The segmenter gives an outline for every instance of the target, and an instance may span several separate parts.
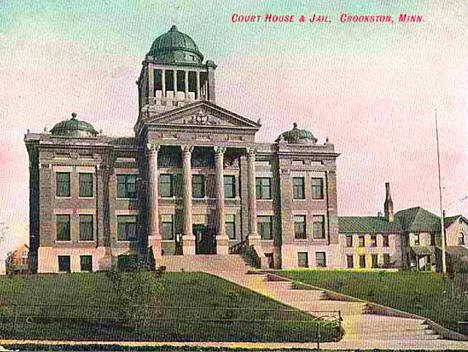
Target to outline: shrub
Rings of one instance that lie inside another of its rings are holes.
[[[163,280],[154,276],[151,272],[145,268],[141,268],[137,267],[134,272],[123,272],[113,269],[106,273],[112,284],[112,289],[118,298],[119,308],[123,318],[137,330],[145,327],[152,315],[161,315],[162,309],[161,305],[164,289]]]
[[[261,267],[261,263],[260,258],[257,253],[253,245],[252,245],[248,247],[244,254],[244,256],[246,260],[248,265],[256,268],[260,268]]]

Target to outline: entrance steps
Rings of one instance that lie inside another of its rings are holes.
[[[247,273],[248,267],[243,259],[240,255],[231,254],[229,255],[172,255],[162,256],[161,259],[157,260],[157,266],[161,265],[166,267],[166,271],[173,272],[178,272],[182,271],[191,272],[220,272],[218,271],[238,272]]]
[[[331,300],[325,292],[319,289],[292,289],[290,281],[269,281],[267,275],[261,274],[257,275],[247,274],[249,268],[240,255],[196,255],[174,256],[163,256],[157,265],[165,265],[167,271],[196,271],[210,273],[288,305],[308,312],[313,315],[319,317],[327,316],[327,311],[341,311],[342,323],[345,333],[342,340],[338,344],[344,344],[348,342],[352,344],[366,341],[377,344],[381,343],[388,344],[398,344],[406,342],[407,346],[418,347],[431,346],[438,340],[438,344],[448,340],[440,340],[441,336],[437,335],[422,319],[413,319],[371,314],[364,303],[358,302]]]

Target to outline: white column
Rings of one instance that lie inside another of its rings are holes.
[[[173,70],[173,82],[174,100],[174,105],[177,106],[177,74],[177,70]]]
[[[153,99],[155,95],[154,82],[154,68],[150,65],[152,64],[148,64],[148,83],[149,95],[148,93],[149,98],[150,98],[148,103],[151,104],[155,103],[154,102],[154,99]]]
[[[193,150],[193,146],[181,146],[182,150],[183,178],[183,240],[183,255],[195,254],[195,236],[193,235],[192,216],[192,180],[191,159],[191,155]]]
[[[186,70],[185,73],[185,100],[188,100],[189,98],[188,94],[189,92],[189,81],[188,83],[189,75],[189,71]]]
[[[162,69],[161,72],[161,77],[162,93],[162,97],[163,99],[166,98],[166,84],[165,73],[165,69]]]
[[[197,100],[201,100],[200,93],[200,72],[198,71],[196,71],[196,75],[197,89],[197,94],[196,98]]]
[[[148,243],[148,247],[152,247],[153,252],[155,259],[161,257],[161,238],[159,230],[158,196],[158,174],[157,165],[159,145],[151,144],[147,144],[148,156],[148,220],[149,224]]]
[[[252,242],[260,240],[260,236],[258,235],[257,218],[256,195],[256,187],[255,164],[255,156],[256,150],[252,147],[247,148],[248,172],[248,193],[249,215],[249,223],[250,227],[249,236],[249,244],[253,244]]]
[[[224,153],[227,149],[224,147],[215,147],[215,156],[216,178],[216,198],[217,220],[217,236],[216,240],[217,246],[217,254],[225,255],[228,254],[229,246],[229,239],[225,232],[225,228],[224,185],[224,172],[223,174]]]

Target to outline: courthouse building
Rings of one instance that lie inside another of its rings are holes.
[[[161,256],[175,255],[228,254],[245,245],[254,245],[264,267],[340,267],[344,264],[338,233],[336,174],[336,153],[332,144],[327,141],[321,145],[310,131],[294,126],[272,143],[259,143],[255,135],[261,127],[255,116],[244,117],[216,105],[215,62],[205,59],[193,40],[174,26],[156,39],[144,59],[138,80],[139,110],[133,137],[112,138],[105,136],[74,113],[71,118],[58,123],[48,132],[26,134],[25,140],[30,162],[30,266],[33,271],[44,272],[90,271],[107,270],[115,263],[146,257],[151,252],[157,262]],[[97,117],[86,118],[99,126]]]

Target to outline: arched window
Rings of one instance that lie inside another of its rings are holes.
[[[463,232],[460,232],[458,235],[458,245],[465,245],[465,236]]]

